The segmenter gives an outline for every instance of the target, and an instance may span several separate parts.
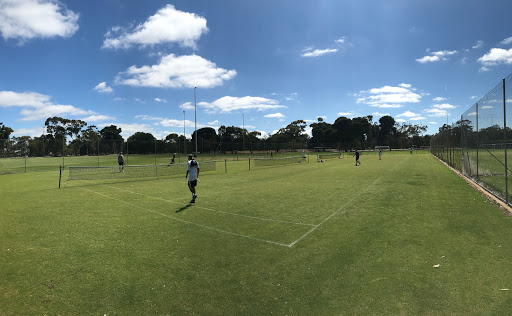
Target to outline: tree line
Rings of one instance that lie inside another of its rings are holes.
[[[6,151],[13,155],[43,156],[80,155],[97,155],[114,154],[122,151],[137,154],[157,152],[165,153],[178,152],[194,152],[196,142],[198,146],[198,152],[220,152],[312,149],[318,147],[339,150],[368,149],[377,146],[390,146],[390,148],[407,148],[413,146],[430,146],[431,135],[421,135],[426,131],[427,126],[396,122],[392,116],[383,116],[376,123],[371,116],[348,118],[343,116],[336,119],[333,124],[327,123],[320,116],[315,123],[310,123],[311,137],[306,132],[308,125],[305,120],[296,120],[269,136],[261,138],[261,132],[248,130],[234,126],[220,126],[217,130],[211,127],[197,129],[197,143],[195,132],[188,137],[172,133],[159,140],[150,133],[136,132],[125,140],[121,134],[123,130],[115,125],[106,126],[101,129],[84,121],[53,117],[46,119],[43,134],[38,137],[22,136],[9,138],[14,131],[0,122],[0,134],[4,155]]]

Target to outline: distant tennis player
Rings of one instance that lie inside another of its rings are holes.
[[[381,160],[382,152],[382,151],[379,147],[379,160]]]
[[[118,157],[118,161],[119,167],[120,172],[124,172],[124,158],[122,154],[122,152],[120,152]]]
[[[411,156],[413,153],[413,148],[411,146],[410,151]]]
[[[360,154],[358,150],[356,148],[354,155],[356,158],[356,162],[355,164],[356,166],[361,164],[359,160]]]
[[[170,163],[168,164],[170,165],[175,163],[175,160],[176,154],[174,153]]]
[[[187,164],[186,179],[188,176],[188,184],[190,191],[192,194],[192,200],[189,202],[194,204],[197,197],[195,188],[197,185],[198,178],[199,172],[199,165],[192,155],[189,155],[188,160],[189,160]]]

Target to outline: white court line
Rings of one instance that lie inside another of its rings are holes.
[[[292,247],[303,239],[322,225],[334,216],[341,212],[347,206],[353,202],[353,201],[364,193],[369,189],[374,186],[377,182],[381,180],[384,176],[382,176],[376,180],[361,192],[355,196],[346,203],[340,207],[340,208],[314,227],[299,238],[290,244],[289,243],[288,247]],[[391,169],[390,171],[392,171],[405,161],[406,160],[402,160],[402,162],[401,162]]]
[[[315,224],[301,223],[273,219],[260,217],[251,216],[242,214],[226,212],[200,206],[194,204],[194,208],[197,208],[207,210],[213,212],[221,213],[230,215],[235,216],[248,218],[258,220],[275,222],[288,224],[308,226],[316,226]],[[148,197],[163,201],[178,204],[182,204],[186,202],[179,202],[165,199],[140,193],[128,190],[110,186],[104,184],[103,186],[115,189],[146,197]]]
[[[206,229],[226,234],[248,239],[267,243],[285,247],[291,247],[287,244],[281,243],[273,241],[266,240],[250,236],[239,234],[232,232],[219,229],[204,225],[185,220],[172,216],[141,207],[137,205],[118,199],[109,196],[95,191],[80,187],[76,187],[90,192],[91,192],[110,199],[129,205],[133,207],[141,209],[146,211],[152,213],[165,217],[181,222],[197,226]]]

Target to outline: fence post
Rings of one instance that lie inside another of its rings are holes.
[[[479,180],[479,136],[478,138],[479,132],[479,128],[478,119],[479,121],[478,114],[478,103],[476,103],[476,146],[477,151],[476,168],[476,178],[478,182]]]
[[[508,191],[508,173],[507,152],[507,135],[506,114],[506,101],[505,82],[505,78],[503,78],[503,103],[504,123],[504,133],[505,153],[505,196],[507,204],[509,202]]]
[[[225,159],[225,173],[227,173],[227,159]]]

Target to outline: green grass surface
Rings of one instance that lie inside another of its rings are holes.
[[[7,315],[380,315],[505,315],[512,311],[512,292],[500,290],[512,288],[512,271],[508,268],[512,254],[512,221],[431,155],[384,154],[382,161],[375,155],[362,155],[361,166],[355,166],[353,157],[324,162],[245,170],[246,161],[227,173],[201,174],[197,202],[192,205],[184,176],[136,181],[111,180],[91,181],[65,181],[62,189],[57,189],[58,172],[29,173],[0,176],[0,314]]]

